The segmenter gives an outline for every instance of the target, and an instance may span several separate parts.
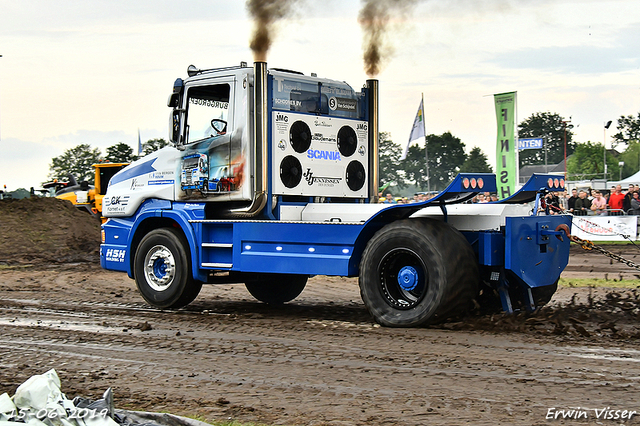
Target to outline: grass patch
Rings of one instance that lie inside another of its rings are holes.
[[[636,241],[636,240],[631,241],[627,240],[619,241],[596,241],[590,240],[587,238],[586,240],[592,241],[594,245],[614,245],[625,246],[627,245],[632,246],[636,246],[640,249],[640,240]],[[575,245],[580,246],[580,244],[579,243],[571,242],[571,245]]]
[[[560,278],[559,283],[559,287],[591,287],[598,288],[596,287],[605,288],[626,288],[631,289],[636,288],[640,288],[640,280],[629,280],[625,279],[621,280],[617,280],[609,279],[610,280],[591,278],[573,278],[569,279],[565,278]]]
[[[10,265],[6,264],[0,264],[0,271],[4,270],[8,270],[25,269],[29,268],[33,266],[32,264]]]
[[[210,420],[201,415],[197,414],[195,415],[185,415],[181,416],[184,417],[202,422],[214,426],[270,426],[265,424],[259,423],[252,423],[254,422],[247,423],[243,423],[236,420]],[[164,413],[166,411],[160,411]],[[167,414],[172,414],[171,412]]]

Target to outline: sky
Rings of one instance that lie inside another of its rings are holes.
[[[640,113],[640,3],[636,0],[424,0],[415,0],[412,8],[390,21],[385,41],[389,52],[377,77],[380,83],[380,131],[389,132],[395,143],[406,144],[422,95],[427,134],[450,132],[465,144],[467,152],[479,146],[495,169],[496,122],[493,94],[517,91],[518,122],[535,113],[549,111],[571,119],[576,142],[610,143],[618,117]],[[168,138],[169,107],[165,106],[175,78],[186,78],[189,64],[202,68],[227,67],[254,60],[249,45],[254,26],[243,1],[216,0],[179,2],[166,0],[0,0],[0,186],[11,190],[41,186],[48,178],[52,158],[84,142],[102,150],[123,141],[137,150],[138,131],[143,142],[155,138]],[[367,78],[363,62],[363,34],[357,18],[362,2],[355,0],[298,1],[292,15],[278,23],[267,61],[270,67],[286,68],[346,82],[359,91]],[[604,123],[610,119],[615,123],[605,134]]]

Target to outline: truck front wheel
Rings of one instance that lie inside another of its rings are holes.
[[[185,306],[194,300],[200,292],[202,283],[194,281],[191,276],[191,264],[187,249],[187,242],[183,235],[171,228],[160,228],[152,231],[143,238],[136,251],[134,261],[134,272],[137,288],[146,302],[155,307],[166,309],[175,309]]]
[[[367,308],[376,321],[382,325],[396,327],[414,327],[445,318],[467,309],[478,291],[479,275],[477,261],[470,245],[462,234],[444,222],[427,219],[409,219],[396,222],[386,226],[376,233],[368,243],[363,253],[360,265],[359,283],[362,298]]]
[[[301,294],[305,287],[308,279],[307,275],[279,274],[257,274],[255,280],[245,282],[246,288],[253,297],[262,302],[274,305],[279,305],[291,301]]]

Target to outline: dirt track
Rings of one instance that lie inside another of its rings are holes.
[[[206,286],[194,304],[179,312],[161,312],[144,306],[132,282],[123,274],[102,270],[94,264],[0,270],[0,392],[10,392],[30,376],[56,367],[68,397],[80,395],[98,399],[107,387],[114,387],[117,407],[220,419],[310,425],[545,424],[549,408],[583,407],[595,425],[595,410],[607,407],[640,411],[637,389],[640,381],[640,340],[632,316],[638,317],[637,300],[627,314],[606,309],[593,316],[579,309],[567,310],[562,317],[555,309],[535,318],[515,317],[474,318],[425,329],[389,329],[374,325],[360,301],[356,279],[314,277],[299,299],[285,308],[275,309],[253,301],[242,286]],[[617,333],[596,327],[612,315],[619,317]],[[588,329],[591,337],[583,337],[574,325],[578,323]],[[565,288],[557,296],[569,300],[575,291]]]
[[[0,264],[10,265],[0,270],[0,392],[14,393],[17,386],[31,376],[56,368],[66,395],[99,398],[107,387],[114,387],[116,407],[219,419],[294,425],[328,425],[525,424],[640,424],[640,414],[625,422],[597,418],[596,409],[639,410],[638,391],[640,376],[640,304],[638,291],[562,289],[554,296],[553,307],[528,315],[470,317],[423,329],[387,329],[374,324],[361,302],[356,279],[314,277],[299,298],[279,310],[254,301],[242,286],[206,286],[193,304],[178,312],[162,312],[146,306],[125,274],[100,270],[96,258],[95,226],[74,211],[47,200],[56,208],[50,209],[0,203]],[[565,277],[636,278],[636,271],[575,246]],[[548,414],[577,407],[587,415],[587,419],[546,420]],[[636,248],[610,247],[633,259]],[[43,233],[43,221],[52,231]],[[58,263],[75,259],[78,263]]]

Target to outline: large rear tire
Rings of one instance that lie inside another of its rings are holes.
[[[134,274],[137,287],[144,300],[154,307],[166,309],[176,309],[188,305],[198,296],[202,286],[201,282],[194,281],[191,275],[191,263],[189,253],[187,249],[188,245],[184,236],[176,230],[169,228],[161,228],[152,231],[143,238],[136,251],[134,261]]]
[[[280,305],[293,300],[301,294],[305,287],[308,279],[307,275],[279,274],[260,274],[253,280],[245,283],[246,288],[253,297],[262,302],[273,305]]]
[[[462,234],[444,222],[428,219],[408,219],[389,224],[376,233],[368,243],[363,253],[360,267],[359,282],[362,299],[374,319],[381,325],[395,327],[414,327],[437,321],[467,310],[478,291],[479,275],[476,257],[470,245]]]

